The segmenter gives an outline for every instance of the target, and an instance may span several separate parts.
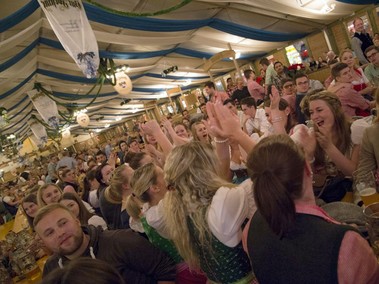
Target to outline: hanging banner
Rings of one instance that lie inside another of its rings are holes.
[[[47,133],[45,127],[41,124],[34,120],[33,120],[29,122],[29,125],[36,139],[37,140],[32,139],[38,147],[43,147],[47,142],[48,138]]]
[[[35,89],[28,92],[27,93],[36,109],[41,116],[48,125],[55,129],[59,129],[59,118],[58,109],[55,101],[50,98],[42,92],[39,92]],[[49,91],[49,88],[45,88],[48,89]]]
[[[63,47],[74,60],[87,78],[92,78],[96,77],[97,71],[99,64],[99,52],[96,38],[88,20],[83,6],[81,0],[38,0],[39,3],[56,35]]]
[[[42,148],[44,147],[44,143],[41,141],[33,134],[34,135],[29,136],[31,142],[34,146],[38,148]]]

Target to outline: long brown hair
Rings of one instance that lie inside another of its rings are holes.
[[[21,205],[22,211],[26,214],[24,214],[26,217],[29,225],[34,231],[33,222],[34,218],[30,216],[26,213],[23,204],[24,206],[24,202],[27,202],[36,204],[38,207],[37,197],[35,193],[31,193],[29,194],[23,198]]]
[[[351,135],[350,124],[345,115],[343,111],[341,103],[337,95],[331,92],[326,91],[322,91],[315,94],[312,94],[304,98],[301,105],[303,113],[307,116],[310,117],[309,109],[310,101],[321,100],[325,101],[328,106],[334,114],[334,123],[333,130],[337,140],[335,145],[342,154],[346,155],[349,151],[352,143],[351,139]],[[325,155],[324,151],[317,142],[315,153],[315,166],[325,166]]]
[[[66,192],[62,194],[61,201],[64,200],[71,200],[77,203],[79,207],[79,216],[77,217],[82,225],[88,225],[88,220],[95,214],[90,213],[80,198],[76,193]]]
[[[294,200],[301,197],[303,190],[303,180],[305,161],[304,153],[291,139],[288,135],[282,134],[264,138],[257,144],[249,155],[247,161],[248,172],[254,184],[254,198],[259,211],[267,222],[274,233],[281,237],[291,231],[295,225],[295,209]]]

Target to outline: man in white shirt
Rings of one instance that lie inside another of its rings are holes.
[[[256,109],[256,102],[254,98],[250,97],[249,98],[245,98],[241,100],[241,108],[246,118],[244,122],[243,129],[246,133],[250,136],[256,133],[260,136],[268,136],[269,134],[270,125],[266,117],[264,109]]]

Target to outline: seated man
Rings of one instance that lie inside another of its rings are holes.
[[[295,104],[296,96],[296,87],[292,79],[288,78],[285,78],[281,80],[282,91],[281,92],[282,98],[286,100],[290,106],[292,111],[294,112],[296,103]]]
[[[246,118],[244,122],[243,127],[244,132],[250,136],[254,133],[256,133],[260,136],[268,136],[270,132],[270,125],[267,119],[264,109],[257,109],[255,100],[251,97],[241,100],[241,108],[244,113]]]
[[[329,87],[328,91],[335,93],[339,98],[341,102],[342,108],[347,118],[350,119],[356,115],[357,109],[365,110],[370,108],[370,102],[368,101],[361,95],[353,89],[352,81],[353,79],[350,69],[347,64],[343,63],[338,63],[331,69],[332,75],[336,82],[335,85]]]
[[[231,98],[234,102],[237,100],[239,104],[241,100],[246,97],[250,97],[250,94],[248,90],[247,86],[244,86],[244,82],[242,78],[237,78],[236,81],[236,88],[232,94]]]
[[[368,59],[370,63],[364,70],[365,75],[372,84],[377,87],[379,86],[379,47],[375,46],[370,46],[365,50],[365,54]]]
[[[56,268],[62,268],[71,261],[80,257],[90,257],[105,261],[113,267],[116,268],[124,280],[129,283],[174,283],[175,279],[175,266],[172,260],[159,250],[149,243],[146,239],[135,233],[129,230],[122,230],[104,231],[100,228],[96,228],[92,226],[81,227],[79,221],[67,207],[57,203],[48,205],[42,208],[37,214],[34,220],[34,226],[35,230],[48,249],[54,253],[48,259],[44,267],[43,274],[43,278]]]
[[[253,97],[254,98],[258,105],[263,101],[265,94],[265,90],[262,86],[257,83],[255,79],[256,79],[255,73],[254,71],[249,69],[244,71],[244,75],[247,81],[247,87],[249,92],[252,98]]]

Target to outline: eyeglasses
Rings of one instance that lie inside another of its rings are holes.
[[[294,86],[292,85],[294,84],[286,84],[288,85],[284,85],[283,88],[287,89]]]
[[[367,58],[370,59],[376,56],[377,53],[378,55],[378,52],[375,52],[369,55],[367,55]]]

